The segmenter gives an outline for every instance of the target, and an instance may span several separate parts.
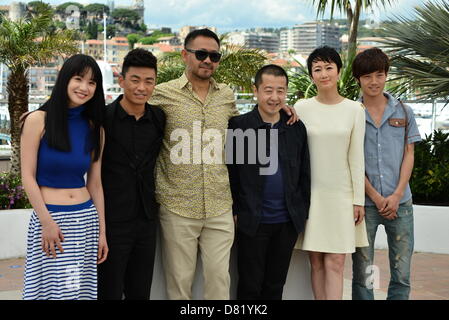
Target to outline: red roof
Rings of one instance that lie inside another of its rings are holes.
[[[291,61],[284,59],[275,59],[270,62],[272,63],[279,66],[286,67],[299,67],[300,65],[295,61]]]

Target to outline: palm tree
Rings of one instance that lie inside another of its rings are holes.
[[[331,12],[330,18],[332,19],[334,15],[335,10],[339,10],[340,12],[344,12],[347,18],[348,23],[349,27],[348,52],[348,59],[351,59],[351,56],[355,56],[357,48],[357,37],[360,15],[363,10],[367,10],[375,6],[375,5],[384,7],[389,4],[395,0],[377,0],[379,1],[371,0],[331,0],[333,1],[325,0],[313,0],[313,4],[317,6],[317,16],[321,14],[323,16],[328,8]]]
[[[407,18],[401,17],[397,18],[400,23],[388,26],[385,31],[391,37],[383,42],[391,49],[390,54],[392,57],[392,72],[395,76],[392,80],[400,82],[395,91],[400,94],[405,93],[411,89],[418,91],[420,96],[432,99],[442,98],[449,99],[449,3],[446,1],[430,1],[424,5],[414,8],[416,17]]]
[[[222,56],[219,67],[214,74],[214,79],[219,82],[225,83],[237,89],[247,92],[251,92],[252,80],[257,71],[267,60],[266,55],[261,51],[257,49],[247,49],[240,46],[227,43],[224,35],[220,38]],[[180,77],[185,70],[185,66],[182,60],[180,52],[166,53],[160,60],[160,65],[158,73],[158,83],[162,83]]]
[[[3,16],[0,25],[0,63],[4,63],[10,71],[7,82],[8,103],[11,125],[10,129],[12,146],[11,169],[13,173],[20,173],[20,118],[22,114],[28,111],[28,90],[29,86],[28,73],[28,69],[32,66],[47,63],[53,58],[66,54],[72,54],[78,51],[77,45],[73,40],[74,32],[69,30],[57,31],[48,27],[52,26],[52,14],[51,10],[46,9],[37,14],[17,21],[13,21]]]

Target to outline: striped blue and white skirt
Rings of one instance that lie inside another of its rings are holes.
[[[64,251],[62,254],[56,246],[57,258],[48,257],[42,250],[41,238],[42,227],[35,211],[33,211],[30,221],[28,235],[23,296],[23,300],[97,300],[97,263],[99,228],[98,216],[94,203],[90,200],[84,203],[76,205],[46,205],[54,221],[59,225],[65,241],[61,243]]]

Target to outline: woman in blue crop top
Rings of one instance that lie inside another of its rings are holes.
[[[97,265],[105,261],[108,251],[105,232],[103,191],[101,181],[101,158],[103,143],[102,112],[105,105],[101,72],[95,60],[89,56],[79,54],[71,57],[63,64],[49,100],[40,109],[25,116],[21,139],[21,167],[24,188],[34,209],[29,225],[23,299],[97,299]],[[87,172],[87,181],[83,178]]]

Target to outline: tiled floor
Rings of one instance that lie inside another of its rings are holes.
[[[449,300],[449,255],[444,254],[414,253],[412,258],[411,279],[412,288],[410,298],[413,300]],[[376,250],[374,264],[379,267],[380,277],[380,286],[378,292],[386,294],[388,290],[389,277],[389,271],[388,250]],[[347,257],[345,267],[345,279],[351,279],[352,275],[352,261],[350,256]],[[345,289],[345,295],[350,296],[351,288],[350,284]]]
[[[439,254],[419,253],[415,253],[412,262],[412,282],[411,299],[416,300],[449,300],[449,255]],[[23,285],[24,259],[14,259],[10,260],[0,260],[0,300],[15,300],[21,298],[21,292]],[[379,268],[380,276],[380,287],[375,293],[376,299],[385,299],[388,286],[389,277],[388,254],[387,250],[376,250],[375,263]],[[351,266],[352,262],[350,256],[346,260],[345,273],[344,299],[351,299]]]

